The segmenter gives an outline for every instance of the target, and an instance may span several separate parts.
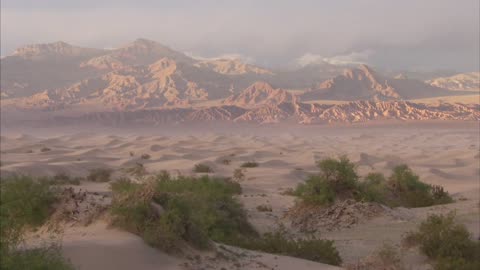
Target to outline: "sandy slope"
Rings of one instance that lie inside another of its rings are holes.
[[[289,227],[289,222],[283,215],[294,203],[293,197],[282,194],[285,189],[295,187],[310,172],[316,171],[314,162],[322,158],[344,154],[357,163],[360,174],[365,174],[374,170],[389,173],[391,168],[400,163],[407,163],[428,183],[442,185],[458,199],[455,204],[417,209],[396,209],[394,215],[383,215],[360,223],[350,228],[318,233],[321,237],[334,240],[345,262],[350,263],[366,256],[387,240],[399,245],[402,235],[412,229],[430,213],[444,213],[456,209],[459,220],[468,226],[475,236],[479,237],[479,152],[480,136],[476,126],[469,128],[423,128],[411,129],[393,128],[331,129],[305,134],[279,133],[273,136],[209,134],[197,135],[164,136],[161,132],[146,136],[134,135],[122,136],[77,134],[43,138],[21,135],[1,136],[1,173],[16,172],[53,175],[59,172],[66,172],[76,175],[86,175],[89,169],[99,167],[112,167],[119,176],[121,169],[139,162],[144,163],[148,171],[152,173],[164,169],[175,173],[190,174],[194,164],[201,162],[209,164],[218,175],[231,176],[235,168],[245,161],[257,161],[261,166],[245,170],[246,178],[242,183],[243,193],[239,198],[246,208],[250,220],[259,231],[264,232],[276,229],[280,223]],[[82,265],[84,269],[156,269],[160,264],[165,269],[190,269],[195,263],[163,254],[147,246],[138,238],[127,233],[106,228],[104,222],[87,227],[74,227],[66,231],[64,239],[65,252],[78,265]],[[239,269],[252,269],[252,261],[258,260],[275,269],[325,269],[318,264],[285,257],[265,255],[261,256],[253,255]],[[416,250],[404,251],[414,269],[425,266],[426,261]],[[273,212],[260,212],[255,209],[260,203],[272,206]],[[89,185],[85,188],[107,190],[106,184]],[[139,157],[146,152],[152,158],[144,160]],[[224,158],[231,160],[230,166],[222,164]],[[42,147],[49,147],[51,151],[41,152]],[[206,261],[211,254],[201,254]]]

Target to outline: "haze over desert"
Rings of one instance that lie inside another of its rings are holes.
[[[212,1],[115,1],[107,0],[61,1],[3,0],[2,4],[0,81],[0,270],[249,270],[253,269],[278,270],[471,270],[480,268],[480,8],[478,0],[369,1]]]

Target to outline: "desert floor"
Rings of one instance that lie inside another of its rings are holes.
[[[122,176],[121,169],[142,162],[150,174],[165,169],[175,174],[191,175],[195,163],[206,163],[212,167],[215,175],[228,176],[245,161],[257,161],[260,167],[245,169],[246,178],[241,183],[243,194],[238,198],[245,206],[251,222],[261,232],[274,231],[281,225],[289,228],[290,222],[285,216],[286,211],[294,205],[296,198],[284,194],[285,190],[292,188],[304,180],[309,173],[316,172],[315,161],[328,157],[347,156],[357,164],[359,173],[363,175],[374,170],[388,174],[395,165],[407,164],[427,183],[441,185],[454,196],[456,202],[448,205],[411,209],[393,209],[390,213],[363,219],[351,226],[341,226],[332,230],[320,230],[315,234],[322,238],[332,239],[340,252],[345,264],[352,263],[369,255],[385,242],[390,242],[398,247],[404,255],[406,263],[414,269],[424,269],[429,262],[415,250],[403,250],[400,244],[403,235],[412,229],[431,213],[446,213],[455,209],[459,221],[467,225],[476,238],[480,236],[479,204],[480,178],[479,158],[480,136],[478,124],[456,126],[400,127],[312,128],[303,133],[288,129],[254,134],[232,134],[227,131],[193,133],[181,132],[174,134],[157,129],[151,132],[125,131],[121,132],[79,133],[56,135],[52,132],[36,132],[34,136],[17,132],[2,132],[1,143],[1,174],[18,173],[37,175],[53,175],[63,172],[73,175],[85,176],[91,168],[108,167],[115,170],[115,176]],[[202,253],[194,260],[167,255],[147,246],[141,239],[128,233],[109,228],[104,220],[99,220],[86,227],[74,226],[64,229],[63,244],[64,253],[81,269],[222,269],[337,269],[333,267],[302,260],[253,252],[240,251],[234,248],[224,247],[233,254],[240,252],[245,253],[234,266],[211,259],[212,254]],[[85,183],[78,187],[89,191],[108,192],[108,183]],[[273,212],[259,212],[256,207],[263,204],[271,205]],[[150,154],[150,159],[141,159],[142,154]],[[222,164],[225,159],[232,160],[229,165]],[[44,147],[51,149],[42,153]]]

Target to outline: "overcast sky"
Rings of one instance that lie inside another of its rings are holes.
[[[294,1],[268,0],[217,1],[211,0],[172,0],[168,1],[140,0],[130,1],[120,0],[1,0],[1,55],[11,54],[15,48],[26,44],[51,42],[61,40],[75,45],[104,48],[119,47],[139,37],[152,39],[176,49],[198,56],[211,57],[227,54],[239,55],[252,62],[269,67],[306,64],[317,61],[327,61],[338,64],[353,62],[363,62],[384,68],[420,70],[449,69],[460,71],[479,70],[480,53],[479,18],[480,8],[478,0],[299,0]]]

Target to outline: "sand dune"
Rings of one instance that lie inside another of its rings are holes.
[[[387,172],[396,165],[406,163],[418,171],[422,177],[431,180],[434,184],[439,178],[448,178],[454,186],[456,181],[471,180],[479,177],[475,174],[478,160],[474,158],[478,151],[478,135],[473,130],[452,134],[450,130],[433,130],[420,133],[406,132],[383,134],[363,130],[345,135],[341,131],[336,134],[314,135],[301,139],[291,134],[285,134],[274,137],[258,136],[229,136],[213,134],[193,137],[189,135],[173,137],[159,136],[111,136],[87,134],[66,135],[43,139],[28,135],[10,136],[1,136],[2,156],[2,173],[17,172],[26,172],[34,174],[53,174],[70,169],[83,176],[92,168],[104,166],[119,169],[123,166],[137,162],[145,163],[152,171],[167,170],[177,170],[189,175],[195,163],[203,162],[229,174],[242,163],[248,161],[257,161],[260,167],[248,171],[248,176],[258,176],[267,170],[276,169],[273,173],[276,178],[284,178],[296,167],[312,170],[316,160],[331,156],[348,155],[361,169]],[[232,160],[230,165],[221,164],[224,159]],[[151,155],[149,159],[142,160],[141,154]],[[45,146],[49,151],[41,152]]]
[[[452,129],[436,128],[402,129],[390,128],[326,129],[316,130],[304,135],[285,132],[269,136],[265,135],[216,134],[212,132],[194,136],[186,133],[178,136],[166,135],[159,131],[155,136],[77,134],[42,138],[28,135],[3,134],[1,138],[1,174],[20,173],[36,175],[53,175],[63,172],[84,177],[92,168],[107,167],[115,170],[115,175],[122,175],[122,169],[142,162],[150,174],[165,169],[175,174],[192,175],[194,164],[205,163],[212,167],[215,175],[228,176],[245,161],[259,162],[259,167],[244,169],[245,179],[240,182],[244,193],[238,198],[246,209],[250,221],[261,232],[273,231],[281,224],[290,225],[283,215],[294,205],[295,198],[284,194],[285,189],[292,188],[304,180],[309,173],[316,172],[315,161],[344,154],[357,164],[359,172],[363,175],[373,171],[389,174],[392,167],[405,162],[427,183],[442,185],[457,198],[467,198],[450,205],[416,209],[398,209],[393,213],[366,220],[353,227],[318,235],[333,240],[345,262],[353,262],[368,255],[385,241],[391,241],[398,244],[403,234],[412,228],[429,213],[442,212],[456,209],[460,220],[478,237],[478,200],[479,184],[478,153],[480,145],[480,136],[476,127]],[[186,260],[164,254],[147,246],[137,237],[96,224],[88,227],[74,227],[67,231],[64,240],[65,253],[82,269],[155,269],[159,265],[164,269],[197,269],[184,265]],[[251,253],[241,269],[252,269],[258,260],[273,269],[336,269],[323,265],[286,257]],[[108,190],[108,185],[86,183],[84,188]],[[417,264],[424,265],[428,262],[418,254],[410,254]],[[256,207],[265,204],[271,206],[273,212],[259,212]],[[216,265],[230,269],[228,264],[219,263]],[[148,159],[141,158],[142,154],[151,155]],[[49,147],[49,151],[41,151],[41,147]],[[231,160],[229,164],[224,163],[225,159]],[[212,255],[202,254],[205,258]]]

